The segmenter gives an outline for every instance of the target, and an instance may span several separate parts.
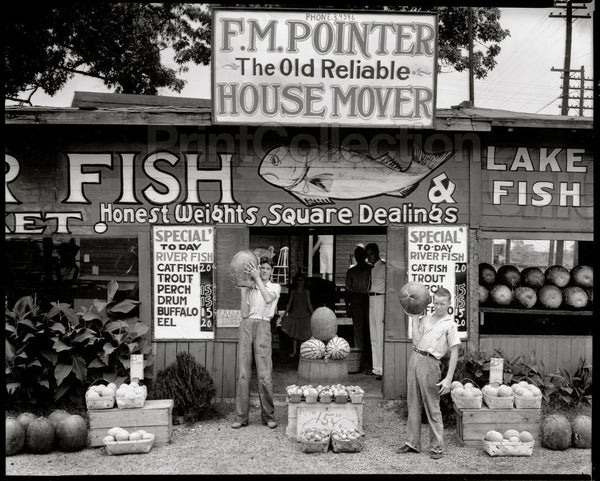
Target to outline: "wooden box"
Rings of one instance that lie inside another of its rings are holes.
[[[305,429],[311,427],[325,428],[331,430],[337,427],[354,428],[363,434],[362,426],[363,410],[363,404],[353,403],[347,403],[343,404],[331,403],[326,404],[320,403],[290,403],[288,406],[288,424],[286,430],[286,435],[292,439],[297,440],[301,432]]]
[[[104,446],[102,440],[107,434],[108,430],[114,427],[121,427],[130,432],[142,429],[155,435],[154,444],[159,445],[169,444],[173,430],[172,419],[173,399],[165,400],[147,400],[142,408],[122,409],[117,408],[97,410],[88,410],[90,447]]]
[[[532,435],[538,444],[541,439],[541,422],[542,418],[541,409],[518,409],[514,408],[506,409],[489,409],[486,405],[478,409],[457,409],[455,406],[456,422],[456,441],[460,446],[475,447],[482,447],[482,440],[488,431],[493,430],[503,433],[508,429],[515,429],[519,431],[529,431]]]

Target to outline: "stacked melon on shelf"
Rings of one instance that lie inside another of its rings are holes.
[[[487,263],[479,263],[479,306],[510,307],[524,309],[538,308],[543,309],[557,309],[561,308],[575,310],[590,309],[593,303],[593,267],[585,265],[578,265],[569,270],[565,266],[554,265],[544,269],[533,266],[526,267],[520,270],[515,266],[507,264],[499,266],[497,270],[491,265]]]
[[[311,328],[312,336],[300,345],[300,356],[305,359],[311,359],[340,360],[346,358],[350,352],[350,347],[348,342],[343,338],[337,335],[337,317],[333,311],[326,307],[319,307],[313,313],[311,317]]]

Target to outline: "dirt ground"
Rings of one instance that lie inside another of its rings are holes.
[[[78,453],[53,452],[45,455],[21,454],[6,458],[6,475],[30,476],[154,474],[175,475],[206,474],[451,474],[483,474],[492,478],[499,474],[512,476],[516,479],[523,475],[592,475],[591,449],[569,449],[562,451],[554,451],[535,445],[532,457],[491,457],[480,448],[459,447],[454,438],[455,430],[451,427],[445,430],[445,451],[442,460],[431,460],[426,451],[418,454],[396,454],[396,449],[401,445],[406,434],[406,413],[399,403],[373,398],[366,399],[363,414],[363,450],[358,453],[302,453],[299,444],[286,436],[287,405],[279,396],[276,402],[276,419],[279,425],[274,431],[261,424],[257,399],[253,398],[249,426],[236,430],[229,428],[233,418],[233,406],[230,401],[219,404],[220,417],[189,425],[175,425],[171,444],[164,446],[155,446],[148,454],[109,456],[103,448],[90,448]],[[428,433],[427,426],[423,424],[423,448],[428,445]]]

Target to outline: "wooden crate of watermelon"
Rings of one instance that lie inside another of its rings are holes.
[[[474,409],[457,409],[455,406],[456,424],[456,440],[459,445],[470,447],[481,447],[484,436],[490,431],[498,431],[502,433],[510,429],[517,429],[521,431],[529,431],[538,444],[541,440],[541,424],[542,416],[541,409],[519,409],[515,408],[505,409],[490,409],[483,405],[482,408]]]
[[[103,439],[107,434],[108,430],[114,427],[121,427],[129,431],[144,430],[155,435],[154,445],[164,445],[170,442],[173,430],[172,419],[173,399],[147,400],[142,408],[121,409],[117,408],[100,410],[89,410],[88,415],[90,427],[89,431],[90,445],[94,447],[104,446]]]

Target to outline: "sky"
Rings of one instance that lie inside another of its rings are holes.
[[[562,69],[564,64],[566,24],[563,18],[551,18],[549,14],[564,14],[564,9],[554,8],[502,8],[500,22],[503,28],[508,28],[512,34],[500,43],[501,52],[497,58],[497,67],[484,79],[475,81],[475,107],[534,113],[556,115],[560,114],[561,72],[553,72],[551,68]],[[593,19],[574,19],[572,33],[571,69],[584,67],[586,79],[593,76]],[[438,74],[437,108],[449,108],[469,98],[468,72],[450,72]],[[42,93],[36,93],[31,100],[34,105],[65,107],[70,106],[75,91],[99,92],[110,92],[100,80],[77,75],[54,98]],[[181,76],[187,83],[182,92],[178,93],[162,88],[159,95],[209,99],[211,95],[211,83],[210,66],[190,66],[190,71]],[[591,2],[585,10],[577,10],[577,14],[592,12],[595,2]],[[592,110],[584,110],[584,116],[592,116]],[[592,87],[594,82],[586,82],[586,87]],[[571,110],[569,115],[578,115],[577,111]],[[585,105],[591,106],[593,101],[587,101]],[[589,91],[585,95],[591,97],[593,92]],[[571,104],[578,102],[571,99]]]

